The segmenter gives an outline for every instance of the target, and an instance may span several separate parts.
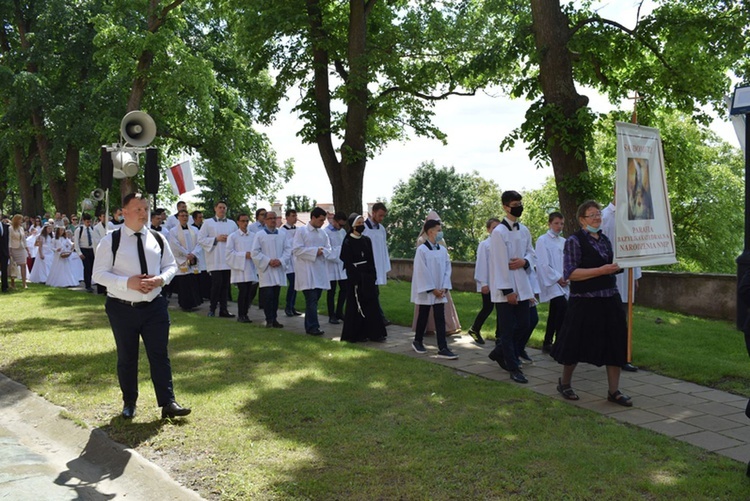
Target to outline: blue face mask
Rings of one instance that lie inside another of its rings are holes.
[[[443,231],[438,231],[436,235],[436,242],[440,242],[444,238],[444,234]]]
[[[554,235],[559,237],[561,235],[562,231],[558,231],[550,230]]]
[[[596,228],[589,225],[587,225],[586,230],[591,233],[595,233],[599,232],[600,228]]]

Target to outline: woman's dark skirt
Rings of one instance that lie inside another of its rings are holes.
[[[619,293],[611,297],[593,298],[570,297],[562,328],[551,353],[554,359],[561,364],[568,365],[584,362],[599,366],[605,365],[622,366],[627,362],[627,320]]]

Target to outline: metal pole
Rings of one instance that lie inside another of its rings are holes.
[[[747,271],[750,270],[750,127],[748,127],[748,117],[750,114],[744,114],[745,126],[745,208],[744,241],[744,246],[742,254],[736,258],[737,268],[737,284],[738,286]],[[736,325],[738,330],[742,330],[747,316],[747,309],[750,305],[745,305],[738,294],[737,299],[737,321]]]

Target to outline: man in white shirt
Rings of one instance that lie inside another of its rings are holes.
[[[251,254],[259,276],[260,298],[263,303],[266,323],[266,327],[273,328],[280,328],[284,326],[277,321],[277,313],[281,286],[286,284],[287,279],[285,271],[285,265],[291,258],[291,240],[277,230],[277,216],[275,212],[271,211],[266,214],[264,229],[255,234]]]
[[[211,276],[211,292],[209,317],[214,317],[217,306],[219,306],[219,316],[229,318],[236,316],[227,310],[231,276],[230,268],[226,260],[226,243],[229,235],[239,229],[233,220],[226,218],[227,206],[224,201],[218,201],[214,207],[215,217],[204,220],[199,232],[199,241],[204,251],[207,270]]]
[[[107,224],[108,231],[112,231],[119,228],[123,223],[123,212],[121,207],[116,207],[112,212],[112,219]]]
[[[252,233],[257,233],[265,227],[264,223],[267,215],[267,210],[263,208],[260,208],[255,211],[255,222],[254,222],[248,226],[248,230]]]
[[[477,291],[481,294],[482,300],[482,307],[468,331],[469,335],[479,344],[486,344],[481,334],[481,329],[484,323],[492,312],[494,308],[490,295],[489,282],[490,250],[490,236],[497,225],[500,224],[500,220],[496,218],[490,218],[485,225],[489,236],[478,245],[476,256],[475,271],[474,275]]]
[[[387,284],[387,274],[391,269],[390,261],[387,244],[387,237],[384,225],[382,224],[387,212],[386,206],[381,201],[373,205],[371,214],[365,222],[365,229],[363,235],[367,236],[371,240],[377,275],[376,282],[378,286]],[[391,323],[385,316],[378,299],[378,306],[386,326]]]
[[[237,303],[238,308],[237,321],[241,323],[252,323],[248,316],[249,307],[258,290],[258,277],[251,251],[255,235],[248,231],[249,221],[249,215],[245,213],[240,213],[237,218],[238,230],[229,235],[226,245],[226,260],[231,270],[231,277],[230,282],[237,285],[239,293]]]
[[[198,262],[198,255],[202,250],[198,241],[198,230],[188,223],[189,216],[186,209],[182,209],[177,214],[179,222],[168,234],[168,240],[178,266],[178,270],[171,284],[172,290],[178,294],[178,304],[183,311],[192,311],[203,302],[200,290]]]
[[[540,302],[546,302],[550,303],[544,340],[542,349],[543,353],[550,354],[554,340],[560,331],[567,307],[567,298],[569,294],[569,282],[563,278],[563,258],[565,239],[562,235],[564,224],[564,216],[559,212],[551,212],[548,217],[548,231],[537,239],[535,252],[537,260],[537,276],[540,293]]]
[[[328,235],[331,246],[331,252],[328,258],[327,266],[330,284],[330,288],[327,293],[327,302],[329,319],[329,323],[334,324],[339,324],[344,318],[344,306],[346,298],[347,276],[340,258],[341,248],[347,230],[343,228],[349,218],[342,212],[339,211],[334,214],[329,226],[325,229]],[[339,293],[338,301],[335,300],[336,290],[338,285]]]
[[[178,201],[176,205],[177,210],[175,214],[171,216],[167,217],[165,222],[162,226],[166,228],[170,233],[173,228],[180,226],[179,216],[179,212],[183,210],[187,211],[187,204],[183,201]],[[188,214],[188,225],[193,225],[193,218]]]
[[[292,258],[294,262],[295,276],[295,287],[297,291],[302,291],[305,297],[306,306],[304,322],[306,333],[312,335],[323,335],[324,333],[320,328],[317,310],[318,302],[323,290],[330,289],[326,261],[331,251],[329,239],[325,232],[321,229],[326,219],[326,211],[319,207],[315,207],[310,215],[310,223],[296,231],[292,247]]]
[[[285,313],[287,317],[298,316],[302,314],[295,308],[296,301],[295,274],[293,260],[290,258],[286,266],[286,274],[288,282],[285,305]],[[297,230],[297,212],[293,209],[287,209],[285,213],[286,222],[279,230],[291,243]]]
[[[123,203],[125,222],[118,231],[107,235],[100,244],[94,263],[94,279],[107,287],[108,294],[105,308],[113,331],[117,349],[117,371],[124,404],[122,414],[123,419],[131,419],[135,416],[138,393],[138,371],[139,337],[143,338],[151,369],[151,376],[158,404],[162,409],[162,419],[188,415],[192,410],[180,406],[175,400],[173,388],[171,364],[168,356],[169,320],[167,301],[160,294],[161,288],[173,278],[176,270],[175,260],[169,247],[160,234],[155,234],[146,228],[149,201],[136,192],[125,196]]]
[[[493,231],[490,238],[490,288],[491,300],[495,304],[497,319],[495,348],[488,357],[509,372],[513,381],[524,384],[528,382],[522,371],[517,359],[515,340],[521,338],[523,333],[527,333],[530,317],[530,302],[534,294],[527,269],[533,266],[534,256],[529,229],[517,222],[523,211],[522,195],[515,191],[505,191],[501,196],[505,217]]]
[[[83,225],[76,228],[73,237],[75,250],[81,260],[83,267],[83,275],[86,292],[93,292],[92,283],[92,277],[94,258],[94,237],[91,225],[92,220],[91,215],[87,213],[82,214]]]

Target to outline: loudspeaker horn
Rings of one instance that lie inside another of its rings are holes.
[[[156,134],[156,126],[154,121],[147,113],[140,111],[131,111],[124,116],[121,122],[121,135],[125,142],[133,146],[140,147],[144,147],[150,144],[153,140]]]
[[[138,173],[139,166],[135,155],[129,152],[121,151],[112,152],[113,168],[114,166],[113,173],[115,179],[122,179],[132,177]]]
[[[105,196],[105,190],[101,189],[102,188],[97,188],[91,192],[90,196],[94,201],[98,202],[104,200]]]
[[[92,200],[85,198],[82,202],[81,206],[83,211],[92,210],[94,209],[94,206]]]

